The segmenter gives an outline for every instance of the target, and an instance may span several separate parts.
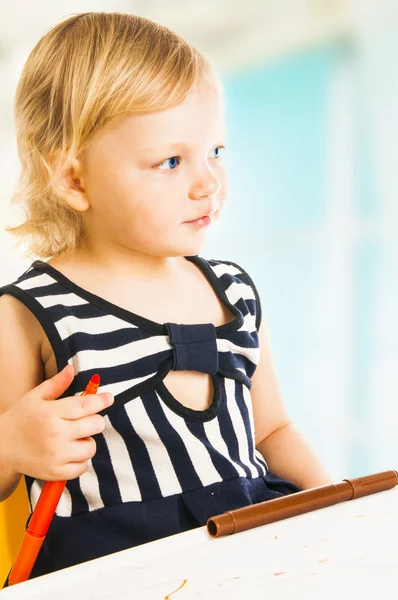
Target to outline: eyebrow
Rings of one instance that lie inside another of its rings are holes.
[[[176,142],[171,144],[164,147],[154,147],[142,148],[142,152],[148,153],[157,152],[172,152],[181,150],[185,150],[189,149],[190,145],[183,142]],[[227,137],[227,132],[225,130],[219,139]]]
[[[163,147],[165,148],[166,151],[172,151],[180,149],[186,149],[190,147],[187,144],[183,143],[175,143]],[[156,152],[163,151],[163,148],[157,147],[151,147],[149,148],[145,148],[141,150],[144,152]]]

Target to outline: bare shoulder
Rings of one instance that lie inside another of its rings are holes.
[[[12,296],[6,294],[0,297],[0,379],[1,383],[0,392],[0,413],[7,409],[15,400],[23,396],[26,392],[34,387],[43,380],[43,372],[42,349],[45,334],[40,324],[35,317],[24,304]]]

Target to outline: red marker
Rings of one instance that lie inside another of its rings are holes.
[[[59,501],[65,487],[67,481],[53,481],[51,482],[46,482],[33,512],[13,566],[8,579],[9,585],[13,585],[27,580],[29,577],[52,520]],[[94,374],[91,378],[85,390],[81,395],[96,394],[99,388],[100,378],[98,374]]]

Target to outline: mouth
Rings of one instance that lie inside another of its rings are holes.
[[[200,226],[200,227],[208,225],[211,223],[214,212],[210,212],[212,213],[207,213],[195,219],[190,221],[186,221],[185,224],[191,224]]]

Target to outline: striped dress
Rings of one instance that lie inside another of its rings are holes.
[[[250,393],[251,379],[259,359],[258,330],[261,319],[261,307],[257,291],[249,275],[234,263],[192,256],[185,258],[198,266],[220,300],[234,316],[233,321],[217,327],[212,324],[187,325],[171,323],[159,324],[121,308],[79,287],[48,264],[38,260],[14,283],[0,289],[0,294],[11,294],[27,306],[40,322],[53,348],[58,371],[68,363],[74,366],[76,377],[64,396],[80,394],[93,374],[99,373],[101,380],[100,391],[110,391],[115,397],[114,404],[102,412],[106,423],[104,432],[95,436],[97,451],[82,477],[68,481],[32,576],[38,575],[203,525],[209,517],[222,512],[296,491],[296,487],[270,473],[262,456],[255,448],[253,418]],[[203,411],[184,407],[168,390],[162,381],[170,370],[188,370],[211,374],[214,387],[213,403]],[[35,507],[44,482],[26,477],[31,507]]]

